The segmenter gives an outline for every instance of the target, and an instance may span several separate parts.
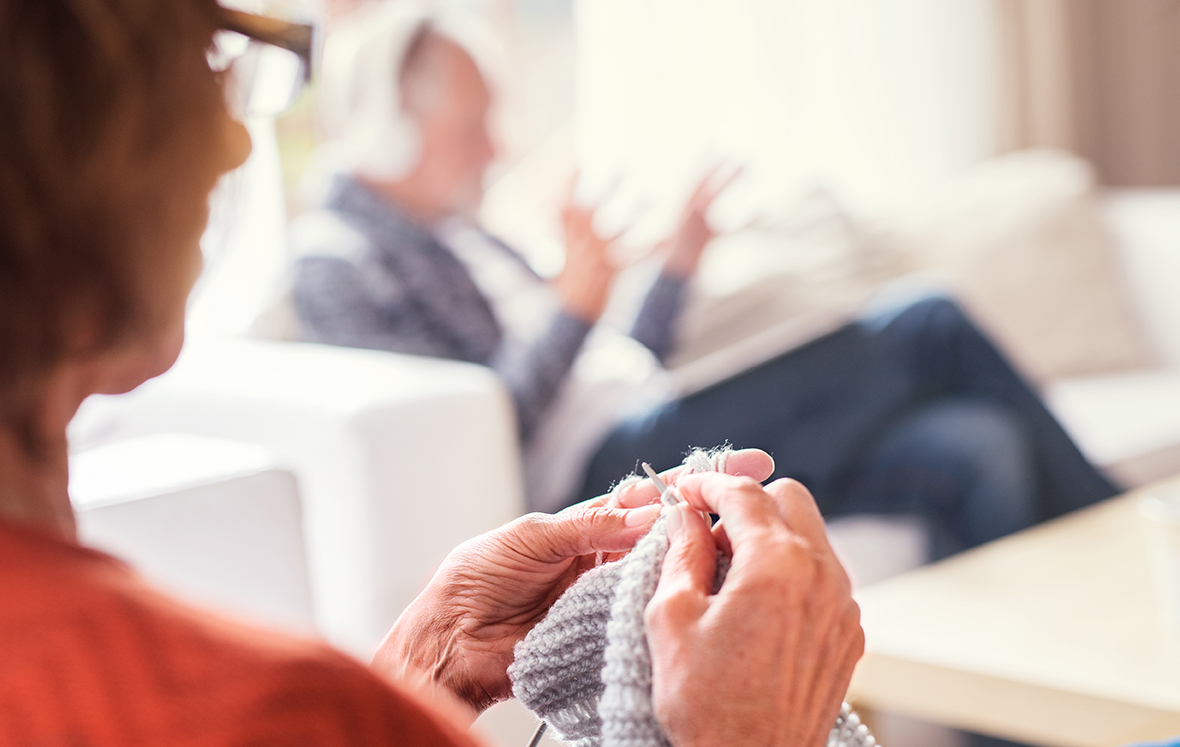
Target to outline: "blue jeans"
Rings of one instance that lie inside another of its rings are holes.
[[[583,499],[603,493],[643,459],[662,469],[677,464],[691,447],[730,443],[737,448],[754,447],[768,451],[776,461],[775,477],[793,477],[809,487],[826,517],[859,513],[920,515],[930,523],[932,557],[942,557],[1117,494],[1118,489],[1086,460],[1027,383],[951,300],[935,296],[850,324],[804,346],[718,384],[619,425],[606,439],[589,464],[580,494]]]

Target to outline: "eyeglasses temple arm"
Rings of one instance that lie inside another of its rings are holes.
[[[222,29],[239,33],[254,39],[289,50],[305,60],[310,62],[316,28],[312,25],[295,23],[230,9],[221,8]]]

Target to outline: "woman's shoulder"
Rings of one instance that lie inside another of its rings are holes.
[[[245,741],[325,745],[388,744],[396,735],[407,744],[436,745],[469,744],[467,736],[411,697],[378,678],[367,667],[320,642],[252,626],[197,609],[154,589],[126,565],[108,555],[8,527],[0,529],[0,657],[0,689],[6,705],[0,716],[0,743],[57,743],[61,738],[85,735],[87,744],[164,743],[236,744]]]

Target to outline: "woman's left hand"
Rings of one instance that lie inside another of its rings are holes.
[[[595,566],[600,552],[609,559],[629,551],[659,514],[658,494],[651,482],[643,479],[618,492],[618,496],[604,496],[554,514],[530,514],[462,544],[450,554],[422,594],[402,613],[378,650],[371,665],[375,670],[402,682],[432,691],[443,689],[473,708],[474,714],[512,694],[507,669],[512,660],[514,647],[544,616],[552,604],[585,571]],[[765,480],[773,471],[773,460],[758,449],[733,452],[725,462],[725,472]],[[674,480],[680,468],[665,473],[665,479]]]

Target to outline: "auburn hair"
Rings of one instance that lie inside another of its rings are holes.
[[[219,82],[205,59],[221,12],[214,0],[0,0],[0,427],[29,427],[23,420],[43,375],[64,359],[115,344],[144,319],[143,269],[163,247],[155,243],[177,209],[177,189],[197,159],[210,157],[224,112]]]

